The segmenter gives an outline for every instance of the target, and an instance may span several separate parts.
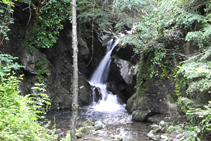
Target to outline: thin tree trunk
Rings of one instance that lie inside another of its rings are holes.
[[[72,40],[73,56],[73,93],[72,108],[71,129],[71,141],[75,141],[76,139],[75,132],[76,124],[78,113],[78,55],[77,57],[78,52],[77,35],[77,31],[76,14],[76,0],[72,0]]]

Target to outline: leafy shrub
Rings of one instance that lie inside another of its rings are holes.
[[[71,20],[71,9],[70,0],[64,0],[60,1],[54,0],[48,0],[43,2],[39,1],[37,4],[36,2],[32,4],[33,9],[36,16],[35,21],[33,21],[33,25],[31,26],[30,27],[28,36],[30,37],[25,40],[25,46],[29,47],[33,47],[35,46],[39,48],[49,48],[53,46],[57,41],[58,38],[60,34],[60,30],[64,29],[63,23],[66,21]]]
[[[44,112],[43,106],[49,104],[47,96],[43,92],[44,89],[37,85],[33,88],[37,92],[32,95],[22,96],[20,95],[19,84],[22,77],[18,77],[12,72],[12,68],[18,68],[21,66],[17,65],[13,66],[12,56],[6,55],[1,55],[0,59],[3,64],[0,64],[0,120],[0,140],[4,141],[25,140],[29,141],[32,140],[47,140],[51,141],[56,140],[57,136],[55,136],[53,130],[47,129],[47,125],[40,125],[41,123],[37,119],[43,118],[37,114],[45,113]]]
[[[12,15],[14,11],[12,8],[13,6],[14,8],[14,6],[13,2],[12,2],[8,0],[1,0],[0,3],[1,7],[0,12],[0,24],[1,22],[0,29],[0,44],[3,44],[3,41],[6,40],[4,39],[9,40],[7,33],[10,31],[9,26],[11,23],[12,25],[14,18],[13,20]]]
[[[36,59],[36,64],[35,65],[37,69],[37,73],[38,77],[40,83],[44,83],[44,80],[45,76],[49,76],[50,75],[50,71],[47,64],[47,60],[45,58],[41,57],[37,60]]]
[[[203,108],[191,108],[191,109],[187,111],[187,116],[190,120],[190,122],[194,125],[195,125],[199,128],[201,132],[200,133],[204,134],[208,132],[210,132],[211,134],[211,102],[210,100],[208,104],[203,106]]]

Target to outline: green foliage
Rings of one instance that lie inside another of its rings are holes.
[[[173,103],[175,102],[175,99],[173,98],[171,93],[170,92],[167,96],[170,102]]]
[[[52,131],[40,125],[37,120],[39,116],[37,114],[39,106],[34,106],[30,107],[28,103],[33,104],[32,102],[36,102],[28,98],[28,96],[24,97],[19,95],[18,85],[20,80],[16,77],[12,76],[8,76],[8,78],[1,78],[1,82],[0,87],[1,91],[0,96],[1,94],[0,103],[0,119],[1,117],[0,126],[0,139],[3,140],[11,141],[16,140],[55,140],[57,136],[54,136],[54,131]],[[43,102],[38,100],[36,104]]]
[[[65,137],[60,140],[61,141],[71,141],[71,137],[70,132],[68,132]]]
[[[3,44],[4,39],[5,40],[9,40],[7,33],[10,31],[9,26],[9,25],[13,23],[13,19],[12,15],[14,11],[12,8],[13,6],[14,8],[14,5],[12,1],[7,0],[4,0],[0,1],[0,24],[1,22],[0,29],[0,44]]]
[[[100,4],[103,2],[99,2],[95,0],[79,0],[81,1],[77,1],[77,8],[78,16],[77,14],[78,20],[82,25],[78,25],[80,26],[78,27],[83,26],[83,23],[86,24],[88,23],[90,26],[90,23],[93,28],[97,30],[98,34],[104,34],[102,33],[106,31],[110,31],[111,28],[112,30],[112,24],[114,23],[112,20],[113,17],[112,16],[111,10],[108,4],[105,8]],[[83,34],[84,31],[81,31],[78,33]]]
[[[132,9],[135,7],[139,7],[142,6],[142,7],[147,5],[149,1],[141,0],[143,1],[137,0],[114,0],[112,5],[113,9],[114,10],[121,11],[125,11],[127,9],[131,10]]]
[[[211,103],[209,100],[209,103],[202,108],[193,108],[189,110],[188,109],[187,116],[192,124],[198,126],[198,127],[200,130],[202,134],[204,134],[211,131]]]
[[[182,74],[188,81],[189,79],[189,85],[187,90],[187,94],[192,95],[196,93],[209,93],[209,92],[211,89],[211,81],[210,83],[211,75],[211,62],[210,58],[211,54],[210,52],[207,52],[203,55],[199,57],[184,63],[184,64],[179,67],[178,74]]]
[[[8,0],[2,0],[3,3],[11,6],[14,7],[14,3],[12,1]],[[18,0],[14,0],[16,1]]]
[[[170,125],[166,130],[166,134],[170,134],[175,131],[178,131],[183,132],[183,130],[179,127],[175,127],[177,126]]]
[[[194,107],[194,102],[191,100],[185,97],[179,97],[177,101],[178,101],[177,104],[180,109],[184,114],[190,109]]]
[[[44,59],[46,58],[40,57],[40,59],[36,61],[36,64],[35,65],[37,69],[37,74],[39,79],[40,80],[38,81],[43,83],[44,81],[45,76],[49,76],[50,74],[50,72],[46,61],[48,60]]]
[[[36,14],[36,20],[29,30],[30,38],[28,38],[25,42],[25,46],[31,47],[34,46],[42,48],[49,48],[53,46],[57,41],[58,38],[60,34],[59,33],[63,28],[63,23],[68,20],[72,20],[70,19],[71,11],[70,0],[64,0],[60,1],[54,0],[48,0],[43,3],[41,2],[37,4],[38,5],[33,4],[33,8]]]
[[[28,103],[35,112],[37,114],[46,114],[47,110],[48,112],[49,106],[52,104],[48,101],[50,101],[49,97],[45,94],[44,84],[40,83],[42,84],[36,83],[34,87],[32,87],[33,94],[29,94],[24,97],[27,97],[28,99]],[[39,116],[37,116],[40,118],[43,118]]]
[[[44,112],[44,108],[43,110],[43,105],[49,105],[48,98],[43,92],[43,88],[40,87],[43,85],[37,85],[33,89],[37,91],[32,95],[22,96],[18,94],[20,94],[19,85],[21,77],[16,77],[15,74],[9,72],[8,70],[14,67],[10,67],[13,63],[12,61],[13,57],[6,58],[5,56],[1,57],[5,61],[10,63],[4,67],[0,64],[1,71],[0,76],[0,113],[0,140],[4,141],[25,140],[29,141],[30,140],[47,140],[51,141],[56,140],[57,136],[55,136],[53,130],[47,129],[47,125],[41,126],[37,119],[42,117],[37,115]]]
[[[209,24],[204,24],[201,30],[200,31],[196,31],[190,32],[187,34],[186,39],[187,41],[191,41],[195,43],[202,51],[206,51],[206,50],[210,49],[211,43],[210,45],[211,39],[210,40],[211,34],[211,25]]]
[[[155,3],[154,0],[140,0],[114,0],[112,3],[112,10],[115,15],[117,15],[118,19],[119,19],[118,24],[115,25],[115,29],[119,30],[123,28],[124,26],[128,26],[131,27],[137,23],[139,23],[141,19],[147,17],[149,13],[153,10],[155,5],[156,5],[156,1]]]
[[[13,70],[17,70],[21,68],[22,66],[21,67],[18,63],[14,62],[13,61],[18,58],[16,57],[14,57],[10,55],[6,54],[0,54],[0,74],[4,76],[8,73]]]
[[[186,139],[185,137],[184,141],[197,140],[203,139],[204,140],[209,140],[209,135],[211,131],[211,102],[207,103],[209,104],[203,106],[203,108],[199,108],[195,107],[195,108],[192,107],[190,108],[186,111],[186,115],[189,121],[184,123],[183,131],[186,135]],[[191,100],[186,99],[187,102]]]

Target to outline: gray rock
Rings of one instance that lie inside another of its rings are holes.
[[[133,113],[132,115],[134,120],[139,120],[143,121],[143,119],[146,120],[156,123],[169,117],[171,117],[170,121],[171,120],[178,117],[179,114],[177,110],[176,105],[171,104],[169,101],[168,96],[169,92],[175,93],[174,92],[174,82],[158,77],[153,77],[153,78],[142,81],[141,92],[137,93],[134,94],[127,102],[126,108],[129,112]],[[139,111],[139,113],[144,113],[144,115],[140,115],[136,112],[134,111]],[[147,111],[151,111],[148,114]]]
[[[98,131],[94,131],[93,134],[95,135],[99,135],[100,136],[105,135],[105,131],[101,130],[96,130]]]
[[[111,136],[111,141],[123,141],[123,138],[117,136],[113,136],[112,138]]]
[[[142,121],[146,120],[147,117],[149,113],[149,111],[145,111],[137,110],[135,111],[133,111],[132,114],[132,119],[136,121]]]
[[[132,66],[134,65],[130,62],[125,60],[123,60],[119,58],[115,58],[114,62],[115,62],[120,69],[120,73],[122,77],[125,81],[127,84],[132,84],[134,77],[133,77],[137,72],[138,65]]]
[[[184,137],[185,136],[183,132],[182,134],[180,134],[176,135],[176,139],[178,139],[182,140]]]
[[[105,126],[101,121],[96,121],[94,125],[95,130],[103,129]]]
[[[161,140],[160,139],[159,135],[155,135],[153,132],[155,131],[151,130],[147,135],[149,138],[155,141]]]
[[[97,101],[102,100],[102,95],[101,91],[99,87],[92,86],[93,91],[94,95],[93,93],[93,98],[94,102],[99,102]]]
[[[167,135],[163,134],[159,137],[161,137],[161,139],[167,139],[169,137]]]
[[[150,127],[154,130],[158,129],[159,127],[160,129],[160,126],[156,124],[152,124]]]
[[[161,120],[159,124],[160,127],[161,125],[161,128],[165,127],[167,124],[165,121]]]

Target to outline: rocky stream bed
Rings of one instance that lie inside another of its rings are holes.
[[[79,130],[83,130],[83,136],[79,138],[78,137],[78,141],[84,141],[82,140],[93,141],[122,141],[120,140],[129,141],[150,141],[149,137],[147,135],[149,132],[151,123],[145,122],[136,122],[131,120],[131,115],[128,114],[126,110],[123,109],[118,111],[112,112],[104,112],[94,111],[90,108],[84,107],[85,108],[80,108],[79,112],[79,116],[77,128]],[[46,118],[54,123],[54,119],[55,120],[57,132],[60,136],[64,136],[69,129],[70,131],[70,123],[71,111],[69,110],[64,110],[62,111],[52,111],[47,114]],[[92,126],[90,129],[90,125]]]
[[[77,141],[181,141],[189,136],[181,132],[177,129],[183,128],[184,124],[179,124],[173,127],[171,122],[161,121],[156,124],[148,122],[138,122],[131,120],[132,116],[124,109],[119,109],[121,110],[111,112],[111,111],[104,112],[96,111],[91,107],[84,107],[79,109],[79,115],[77,123],[77,129],[76,131]],[[51,121],[52,125],[55,123],[56,130],[56,134],[60,137],[64,137],[70,130],[70,126],[71,110],[63,110],[61,111],[52,111],[47,114],[46,118]]]

